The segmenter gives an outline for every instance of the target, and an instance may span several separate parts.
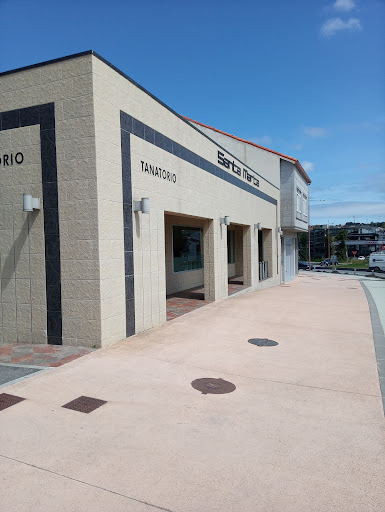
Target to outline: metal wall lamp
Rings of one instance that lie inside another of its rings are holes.
[[[225,218],[220,218],[220,222],[221,226],[223,224],[227,226],[231,225],[230,224],[230,217],[228,216],[223,217]]]
[[[30,194],[23,194],[23,211],[27,212],[31,212],[34,210],[39,210],[41,209],[41,205],[40,198],[35,198]]]
[[[138,212],[140,211],[144,214],[149,214],[150,212],[150,202],[149,198],[143,198],[139,201],[134,201],[134,212]]]

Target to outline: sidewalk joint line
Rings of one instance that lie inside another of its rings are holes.
[[[188,364],[181,362],[177,360],[173,361],[162,359],[145,355],[135,354],[135,356],[150,359],[156,360],[162,362],[192,368],[201,369],[199,370],[214,372],[218,374],[235,376],[237,377],[265,382],[269,382],[286,385],[329,391],[340,393],[352,394],[355,395],[372,397],[377,398],[381,398],[381,394],[377,395],[364,393],[360,393],[353,391],[348,391],[322,387],[301,384],[275,380],[271,379],[266,379],[259,377],[254,377],[246,375],[236,374],[222,370],[215,369],[202,367]]]
[[[131,497],[115,491],[77,479],[45,468],[10,457],[9,457],[0,453],[0,457],[37,469],[43,471],[53,474],[60,477],[95,488],[136,502],[165,512],[176,512],[170,509],[155,505],[151,503]]]

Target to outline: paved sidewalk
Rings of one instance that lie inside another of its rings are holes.
[[[204,306],[210,303],[210,301],[204,301],[204,287],[196,287],[185,290],[167,296],[166,306],[167,310],[167,321],[171,320]],[[244,290],[248,287],[243,284],[243,276],[237,276],[229,279],[228,288],[228,295],[230,296]]]
[[[383,512],[385,500],[385,449],[384,420],[368,303],[360,281],[339,275],[315,275],[308,273],[283,286],[240,295],[209,305],[106,349],[99,350],[54,370],[37,375],[1,390],[26,399],[0,412],[0,478],[2,482],[2,507],[9,512],[85,512],[156,512],[161,510],[179,512]],[[231,381],[237,388],[229,394],[202,394],[190,385],[193,380],[209,377]],[[107,401],[89,415],[61,407],[82,395]],[[276,346],[260,347],[247,343],[250,338],[266,338],[278,342]]]

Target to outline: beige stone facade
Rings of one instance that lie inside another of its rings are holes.
[[[207,301],[227,298],[229,275],[242,275],[245,283],[253,290],[281,283],[281,245],[278,231],[280,215],[279,167],[274,160],[263,158],[264,168],[255,169],[185,120],[95,54],[89,53],[0,75],[0,108],[2,122],[0,134],[0,259],[1,281],[0,342],[62,343],[67,345],[104,346],[166,321],[166,294],[202,285]],[[202,268],[174,271],[173,225],[195,228],[201,233]],[[41,209],[25,213],[22,205],[25,192],[41,199]],[[228,263],[228,231],[235,230],[235,262]],[[149,197],[150,213],[134,212],[134,202]],[[268,261],[268,277],[260,280],[260,262],[261,242],[264,261]],[[23,154],[22,164],[4,162],[3,155]],[[220,163],[218,152],[231,164],[227,167]],[[223,222],[226,215],[230,218],[230,227]]]

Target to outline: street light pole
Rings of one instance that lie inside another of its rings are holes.
[[[311,263],[310,246],[310,230],[311,226],[312,225],[308,224],[308,251],[309,267],[309,272],[311,269]]]

